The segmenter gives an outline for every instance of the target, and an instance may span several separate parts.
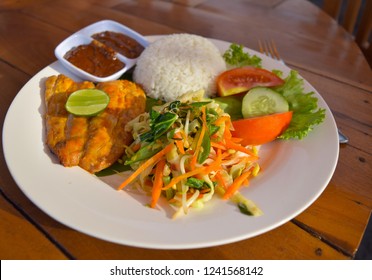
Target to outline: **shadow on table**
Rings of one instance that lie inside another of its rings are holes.
[[[364,235],[360,246],[358,252],[356,253],[355,260],[372,260],[372,220],[371,217],[368,224]]]

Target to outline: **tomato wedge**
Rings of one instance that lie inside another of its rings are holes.
[[[278,86],[283,84],[284,80],[279,77],[275,74],[267,70],[260,68],[256,68],[247,66],[245,67],[235,68],[224,72],[220,74],[217,78],[217,88],[219,96],[227,96],[237,94],[248,91],[250,89],[257,86],[268,87]]]
[[[260,145],[275,140],[279,135],[285,131],[289,125],[291,121],[292,117],[292,110],[287,112],[274,114],[257,117],[250,118],[237,120],[232,122],[233,126],[235,130],[231,132],[233,136],[239,138],[243,139],[241,143],[243,146],[250,145]]]

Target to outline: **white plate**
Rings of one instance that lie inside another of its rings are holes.
[[[216,198],[200,210],[193,210],[188,215],[177,220],[170,219],[169,209],[154,210],[144,206],[149,201],[149,197],[124,190],[119,192],[114,189],[123,179],[116,175],[109,178],[101,179],[89,174],[78,167],[66,168],[60,165],[44,143],[43,104],[44,79],[51,75],[62,73],[67,74],[59,62],[55,62],[38,73],[21,89],[9,109],[3,126],[3,143],[5,158],[11,173],[20,188],[36,205],[56,220],[74,229],[98,238],[121,244],[147,248],[172,249],[199,248],[220,245],[246,239],[261,234],[277,227],[299,214],[315,201],[330,181],[337,163],[339,148],[335,121],[326,103],[318,93],[319,106],[326,109],[326,120],[314,130],[302,141],[276,141],[262,146],[260,154],[261,158],[262,173],[251,181],[250,187],[242,190],[243,194],[257,203],[264,213],[261,217],[251,217],[241,214],[235,205]],[[254,51],[249,52],[263,57],[263,66],[268,69],[280,69],[286,73],[290,70],[287,67]],[[211,40],[223,52],[229,47],[229,43],[216,40]],[[310,92],[315,90],[305,80],[305,89]],[[158,36],[150,36],[149,41],[155,40]]]

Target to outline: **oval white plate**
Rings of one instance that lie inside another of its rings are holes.
[[[118,192],[114,188],[124,179],[117,175],[106,178],[97,178],[78,167],[68,168],[61,166],[44,143],[45,134],[43,121],[44,107],[43,103],[44,81],[46,77],[60,73],[69,74],[58,61],[39,71],[20,91],[9,108],[3,127],[3,144],[5,158],[11,174],[24,193],[39,207],[56,220],[74,229],[98,238],[126,245],[148,248],[171,249],[200,248],[225,244],[253,237],[275,228],[288,221],[303,211],[317,199],[329,182],[337,164],[339,148],[335,121],[326,103],[316,90],[305,81],[305,91],[315,91],[321,107],[326,109],[326,119],[302,141],[276,141],[261,147],[261,157],[262,173],[251,181],[250,187],[242,190],[243,195],[257,203],[264,212],[263,216],[255,218],[241,214],[235,205],[215,198],[204,209],[191,211],[188,215],[176,220],[170,218],[171,212],[165,207],[156,211],[144,206],[150,198],[127,190]],[[263,57],[263,68],[282,70],[285,74],[290,71],[287,67],[250,49],[250,53]],[[210,39],[223,53],[231,43]],[[158,36],[149,36],[149,41],[157,40]]]

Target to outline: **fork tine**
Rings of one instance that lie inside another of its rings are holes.
[[[258,40],[259,47],[259,51],[262,53],[266,54],[265,49],[264,51],[263,45],[261,41],[262,40]]]
[[[267,42],[264,40],[262,43],[261,40],[258,41],[259,45],[260,52],[266,55],[267,56],[271,57],[271,54],[269,50]]]
[[[269,42],[264,40],[263,42],[260,40],[258,40],[259,47],[259,51],[264,54],[272,58],[277,60],[281,60],[279,53],[276,46],[275,42],[272,40]]]
[[[271,42],[271,52],[274,58],[277,58],[275,59],[279,60],[281,59],[277,49],[276,46],[275,42],[272,39]]]

